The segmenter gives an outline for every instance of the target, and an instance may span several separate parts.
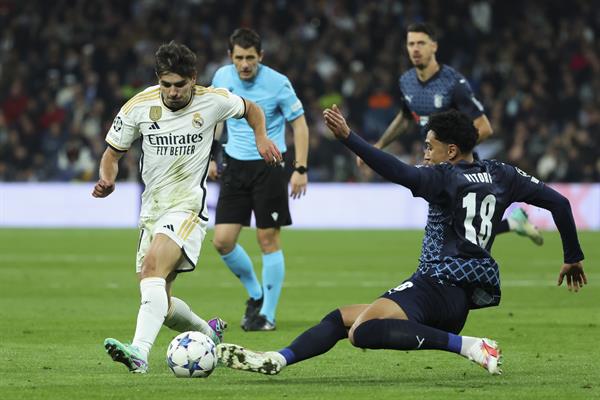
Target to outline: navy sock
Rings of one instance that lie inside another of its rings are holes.
[[[323,354],[329,350],[340,340],[348,337],[346,328],[344,325],[341,313],[338,308],[323,318],[320,323],[310,328],[300,335],[287,347],[279,351],[285,358],[288,365]]]
[[[510,230],[509,224],[507,219],[503,219],[498,225],[496,228],[496,233],[495,231],[496,236],[498,234],[509,232]]]
[[[408,320],[390,319],[375,319],[364,322],[354,330],[353,338],[353,342],[356,347],[372,349],[420,350],[431,349],[455,352],[460,352],[461,337],[456,335],[451,335],[447,332]]]

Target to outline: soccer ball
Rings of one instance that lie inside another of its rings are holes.
[[[175,337],[168,346],[166,359],[168,365],[176,377],[195,378],[205,378],[209,376],[217,365],[216,347],[213,341],[203,333],[195,331],[188,331],[180,334]]]

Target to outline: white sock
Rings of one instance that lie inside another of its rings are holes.
[[[168,310],[168,300],[165,279],[156,277],[142,279],[140,283],[141,297],[141,304],[138,315],[135,335],[132,344],[140,349],[146,359],[162,325]]]
[[[166,317],[164,321],[164,325],[178,332],[195,331],[199,331],[211,337],[212,337],[213,331],[207,322],[194,313],[188,305],[182,300],[175,297],[171,297],[171,304]]]
[[[512,218],[508,217],[507,220],[507,221],[509,228],[510,231],[515,231],[519,223]]]
[[[463,356],[468,358],[468,353],[472,346],[481,340],[482,339],[477,337],[461,336],[462,337],[462,341],[460,353]]]

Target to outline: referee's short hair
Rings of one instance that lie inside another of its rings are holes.
[[[231,35],[229,39],[229,51],[232,52],[235,45],[237,45],[244,49],[248,49],[252,47],[256,49],[257,53],[260,54],[262,48],[260,35],[255,31],[251,29],[247,28],[237,28]]]

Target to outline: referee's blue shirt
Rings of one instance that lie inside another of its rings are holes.
[[[282,153],[287,150],[285,142],[285,121],[292,121],[304,114],[302,103],[298,98],[288,78],[282,74],[265,65],[259,64],[257,74],[253,80],[247,81],[241,80],[234,65],[230,64],[217,69],[212,82],[213,87],[222,87],[237,95],[250,100],[258,104],[265,114],[266,120],[267,135],[277,146]],[[259,160],[261,157],[256,147],[255,138],[253,131],[245,119],[237,119],[231,118],[226,121],[228,140],[224,151],[230,156],[239,160]]]

